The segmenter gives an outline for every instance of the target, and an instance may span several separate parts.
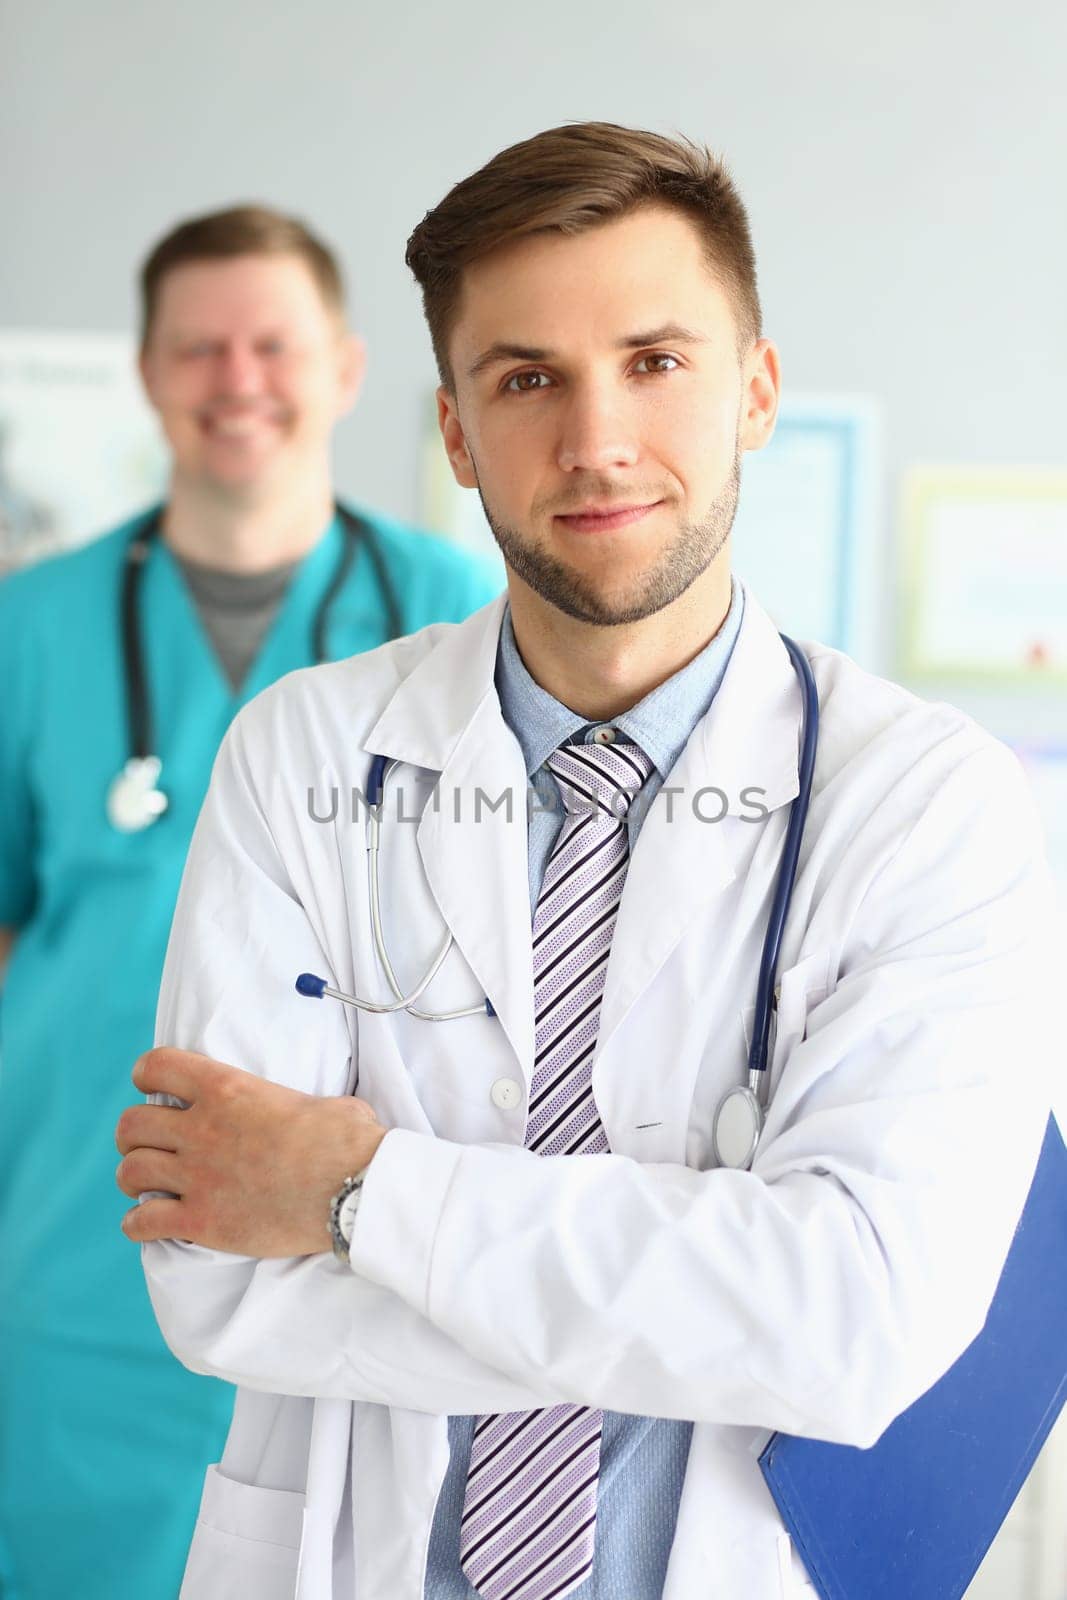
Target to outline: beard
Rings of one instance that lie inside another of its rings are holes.
[[[487,520],[508,567],[543,599],[568,616],[592,625],[607,626],[635,623],[661,611],[681,596],[707,569],[728,540],[735,519],[740,487],[741,450],[737,447],[729,478],[701,521],[682,523],[652,566],[640,574],[630,592],[610,601],[598,592],[596,584],[538,546],[527,541],[515,529],[504,524],[488,504],[478,478],[478,491]]]

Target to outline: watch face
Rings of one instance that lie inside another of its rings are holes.
[[[338,1227],[345,1241],[350,1242],[356,1213],[361,1195],[362,1184],[358,1185],[345,1198],[341,1204],[338,1214]]]
[[[335,1198],[331,1214],[330,1231],[332,1236],[334,1253],[339,1260],[346,1260],[348,1253],[356,1212],[359,1202],[362,1187],[363,1175],[359,1173],[354,1180],[346,1180],[344,1187],[349,1190],[340,1201]],[[349,1181],[353,1183],[352,1187],[348,1188]]]

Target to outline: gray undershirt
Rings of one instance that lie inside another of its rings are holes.
[[[284,598],[299,562],[288,563],[262,572],[240,573],[214,569],[175,555],[201,621],[232,689],[238,692],[254,661]]]

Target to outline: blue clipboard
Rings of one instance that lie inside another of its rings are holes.
[[[1067,1399],[1067,1151],[1054,1117],[1050,1118],[1031,1189],[982,1332],[941,1379],[893,1422],[876,1444],[867,1450],[775,1433],[758,1460],[787,1530],[822,1600],[959,1600],[972,1580]]]

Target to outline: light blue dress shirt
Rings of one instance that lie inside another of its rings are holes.
[[[553,698],[532,679],[517,649],[509,608],[504,615],[495,678],[504,719],[519,741],[537,800],[529,819],[529,869],[532,912],[546,865],[564,820],[557,781],[543,763],[560,744],[621,739],[636,743],[655,763],[653,771],[628,810],[627,821],[631,852],[648,809],[722,681],[741,625],[744,592],[734,582],[729,611],[713,641],[687,665],[610,724],[591,724]],[[676,1521],[692,1428],[692,1422],[604,1412],[594,1564],[588,1579],[572,1592],[573,1600],[660,1600]],[[475,1417],[455,1416],[448,1420],[450,1462],[436,1508],[428,1554],[425,1600],[477,1600],[459,1565],[460,1524]]]

